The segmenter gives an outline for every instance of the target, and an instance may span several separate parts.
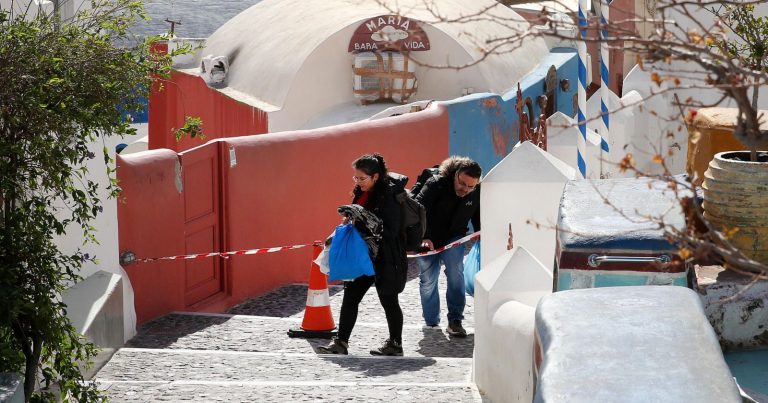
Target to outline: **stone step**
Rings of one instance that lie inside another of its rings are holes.
[[[173,313],[148,323],[142,327],[141,332],[127,343],[127,347],[158,349],[181,349],[287,353],[313,353],[317,347],[328,343],[328,339],[308,339],[287,337],[288,329],[298,329],[301,324],[301,318],[283,318],[220,314],[186,313]],[[403,331],[404,356],[472,358],[474,339],[473,329],[468,328],[469,335],[465,338],[456,338],[448,336],[444,328],[426,328],[420,325],[405,324]],[[379,347],[388,334],[386,322],[380,323],[370,323],[358,321],[352,335],[349,348],[350,355],[369,355],[369,349]]]
[[[307,296],[307,284],[294,284],[283,287],[261,296],[249,300],[231,309],[226,313],[235,314],[260,316],[293,317],[302,318],[306,304]],[[405,289],[399,296],[400,305],[404,313],[406,324],[423,324],[419,286],[419,270],[415,260],[410,258]],[[366,294],[359,307],[359,313],[358,320],[373,323],[386,323],[384,313],[379,302],[376,291],[373,286]],[[447,307],[445,297],[447,282],[443,265],[438,281],[438,286],[441,309],[441,322],[443,326],[447,325]],[[343,296],[343,285],[330,285],[329,289],[331,309],[337,321]],[[474,327],[474,301],[472,296],[467,295],[464,313],[464,327]],[[467,252],[471,246],[471,242],[467,246]]]
[[[433,384],[429,385],[412,383],[389,384],[362,382],[297,382],[284,383],[246,382],[221,383],[207,382],[194,383],[184,382],[100,382],[100,386],[109,396],[111,402],[182,401],[229,402],[359,402],[377,403],[434,401],[439,402],[483,402],[475,385],[463,384]]]
[[[470,385],[471,359],[461,358],[393,357],[322,355],[313,354],[238,352],[199,350],[166,350],[123,348],[116,353],[97,375],[96,380],[100,382],[175,382],[184,381],[190,383],[218,382],[232,384],[248,382],[318,382],[322,383],[347,382],[366,384],[395,384],[406,383],[429,384],[434,383],[464,385]]]

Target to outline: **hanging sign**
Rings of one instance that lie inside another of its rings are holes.
[[[425,51],[430,49],[430,44],[427,35],[419,26],[417,22],[406,17],[395,15],[382,15],[363,22],[355,31],[349,43],[348,52],[394,50],[402,52]]]

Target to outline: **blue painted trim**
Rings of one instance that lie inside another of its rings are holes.
[[[447,107],[449,115],[449,155],[465,155],[477,161],[486,173],[510,152],[519,139],[519,123],[515,107],[517,85],[501,95],[490,93],[478,93],[439,103]],[[524,77],[520,82],[523,98],[529,97],[534,101],[544,93],[544,82],[550,66],[556,66],[559,81],[566,79],[573,83],[577,82],[578,54],[573,48],[555,48],[545,57],[534,71]],[[574,115],[573,97],[576,93],[576,85],[571,85],[568,91],[562,91],[558,85],[555,98],[555,109],[569,116]],[[535,116],[539,115],[541,111],[537,102],[533,102]]]
[[[580,132],[584,139],[585,141],[586,139],[586,118],[583,112],[584,111],[579,110],[577,114],[577,120]]]
[[[579,6],[578,13],[578,23],[580,34],[582,39],[586,39],[586,33],[587,21],[583,11]]]
[[[578,79],[580,84],[586,89],[587,85],[586,84],[586,66],[583,61],[580,58],[578,61]]]

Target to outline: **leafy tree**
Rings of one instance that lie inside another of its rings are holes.
[[[136,19],[146,19],[141,2],[130,0],[93,0],[90,9],[67,21],[59,21],[56,15],[14,15],[10,10],[0,10],[0,173],[0,307],[0,372],[18,372],[24,375],[24,391],[27,400],[50,400],[55,398],[53,390],[61,391],[58,399],[88,401],[103,399],[95,385],[83,381],[79,365],[87,365],[98,350],[74,330],[59,295],[67,286],[79,280],[79,271],[84,262],[92,258],[81,250],[71,254],[61,252],[53,240],[58,236],[82,236],[84,245],[96,241],[91,221],[101,210],[96,183],[90,179],[85,162],[96,157],[88,147],[105,136],[132,134],[130,113],[140,110],[153,80],[168,75],[173,54],[161,55],[150,51],[151,38],[138,42],[129,37],[128,29]],[[110,182],[108,190],[113,197],[118,191],[112,163],[105,147],[102,156],[108,161]]]
[[[534,37],[543,37],[555,41],[583,41],[589,43],[602,42],[597,32],[605,31],[609,48],[623,52],[626,58],[633,54],[640,68],[647,71],[653,84],[649,96],[644,99],[623,104],[619,109],[634,108],[657,96],[672,95],[676,101],[672,110],[647,110],[659,121],[680,123],[676,131],[684,131],[686,114],[703,107],[734,105],[738,110],[734,137],[749,149],[751,161],[759,161],[759,150],[768,150],[768,132],[759,129],[768,119],[757,107],[757,90],[768,82],[768,19],[756,9],[765,6],[765,0],[647,0],[643,2],[648,13],[637,14],[636,3],[631,3],[629,11],[612,7],[612,18],[606,23],[588,12],[583,21],[574,13],[567,17],[553,10],[552,4],[564,10],[573,6],[556,0],[544,6],[537,15],[529,15],[526,19],[534,29],[515,28],[519,18],[503,16],[497,9],[531,2],[527,0],[502,0],[459,16],[448,16],[442,13],[437,0],[424,0],[421,8],[431,17],[422,21],[432,24],[459,24],[476,21],[508,28],[507,34],[485,39],[469,32],[462,33],[474,38],[481,57],[465,65],[428,65],[428,67],[458,69],[475,65],[492,56],[514,51]],[[697,192],[697,186],[691,183],[682,183],[672,175],[666,165],[667,157],[674,154],[673,149],[663,150],[650,139],[676,138],[671,128],[666,132],[648,133],[649,145],[653,148],[648,158],[661,167],[653,172],[643,172],[629,153],[616,162],[620,171],[630,171],[640,176],[651,176],[668,183],[690,216],[691,225],[681,230],[666,223],[662,217],[647,217],[649,223],[664,229],[669,239],[680,247],[681,255],[697,259],[723,262],[727,268],[762,279],[768,279],[768,264],[750,259],[729,241],[734,231],[716,227],[705,218],[701,206],[692,202],[688,196]],[[393,0],[375,0],[378,4],[392,13],[409,12]]]
[[[768,73],[768,17],[755,15],[755,4],[745,4],[741,5],[723,5],[719,7],[713,7],[711,11],[722,23],[728,26],[735,36],[731,38],[724,36],[715,45],[732,59],[739,60],[740,64],[754,71],[762,73]],[[758,96],[756,84],[753,88],[752,106],[756,108]]]

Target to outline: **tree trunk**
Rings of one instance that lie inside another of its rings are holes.
[[[21,346],[25,359],[24,386],[25,402],[29,402],[34,390],[35,385],[37,378],[37,368],[40,356],[42,341],[40,337],[33,337],[33,346],[29,345],[29,338],[20,322],[22,319],[17,317],[13,319],[12,327],[14,336]]]
[[[760,88],[756,84],[753,88],[752,104],[752,108],[756,111],[758,110],[758,89]],[[750,148],[750,157],[752,162],[757,162],[757,146],[755,146]],[[759,131],[759,127],[758,125],[758,129]]]
[[[34,392],[35,386],[37,379],[37,370],[39,363],[42,350],[42,338],[37,335],[33,337],[33,346],[32,357],[27,357],[26,363],[24,384],[25,396],[25,402],[29,402],[30,398]]]

